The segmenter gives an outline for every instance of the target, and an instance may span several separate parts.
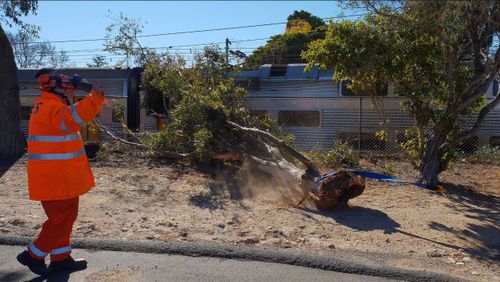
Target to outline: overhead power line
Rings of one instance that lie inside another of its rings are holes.
[[[140,35],[136,38],[147,38],[154,37],[175,35],[188,34],[208,32],[219,31],[240,29],[262,27],[269,26],[286,24],[288,22],[283,22],[267,23],[250,25],[240,26],[225,27],[208,29],[194,30],[182,31],[163,33],[144,35]],[[88,42],[105,41],[107,38],[95,38],[91,39],[79,39],[61,40],[43,41],[37,42],[29,42],[29,44],[52,43],[69,43]],[[345,18],[350,17],[363,16],[367,13],[360,14],[355,14],[324,18],[321,19],[326,20],[333,18]],[[15,42],[11,44],[19,44]]]
[[[190,44],[176,45],[163,46],[155,47],[144,47],[144,49],[151,49],[160,50],[164,49],[175,50],[189,50],[193,48],[184,49],[177,48],[179,47],[185,47],[208,46],[212,45],[225,44],[225,40],[220,42],[197,43]],[[102,48],[96,48],[92,49],[81,49],[67,50],[63,50],[64,52],[69,53],[77,53],[94,52],[99,51],[106,52],[110,52]],[[264,38],[251,39],[237,40],[232,40],[233,43],[249,42],[256,41],[261,41],[270,39],[272,37],[268,37]],[[254,47],[256,48],[251,48],[254,49],[259,47]]]

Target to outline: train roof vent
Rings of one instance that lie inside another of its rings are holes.
[[[271,65],[271,68],[269,76],[272,77],[277,77],[286,76],[287,66],[288,65],[281,65],[275,64],[277,65]]]

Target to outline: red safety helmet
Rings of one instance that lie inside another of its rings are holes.
[[[40,85],[37,89],[48,91],[54,90],[55,88],[66,89],[76,89],[76,88],[72,80],[67,76],[63,74],[43,74],[38,76],[38,80]]]

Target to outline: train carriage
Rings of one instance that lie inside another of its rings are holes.
[[[399,142],[404,140],[404,131],[413,125],[413,121],[400,106],[404,99],[395,95],[391,83],[387,84],[376,97],[358,96],[347,88],[348,81],[337,82],[332,80],[332,72],[315,67],[305,73],[305,64],[289,64],[287,65],[262,65],[259,70],[245,71],[229,74],[238,83],[246,87],[248,91],[246,102],[247,108],[256,115],[269,115],[276,119],[285,132],[293,134],[298,148],[302,150],[327,149],[331,148],[337,140],[341,140],[362,151],[374,151],[387,153],[400,151]],[[130,129],[154,130],[159,126],[156,118],[149,116],[141,105],[140,80],[141,68],[114,69],[92,68],[65,68],[56,71],[71,76],[75,73],[92,82],[100,81],[108,99],[116,100],[126,108],[125,122]],[[477,134],[464,144],[464,149],[471,151],[486,144],[500,147],[500,106],[497,106],[487,117]],[[28,121],[35,96],[39,95],[39,90],[34,89],[37,85],[37,81],[34,77],[37,69],[20,69],[18,74],[21,91],[22,117],[23,130],[27,132]],[[99,118],[117,134],[124,134],[121,125],[110,107],[104,107]],[[499,82],[495,80],[485,94],[488,100],[493,99],[498,92]],[[464,124],[471,124],[474,120],[474,115],[463,119]],[[91,140],[88,128],[82,128],[82,134]]]

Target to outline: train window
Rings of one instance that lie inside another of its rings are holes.
[[[388,92],[388,83],[382,83],[378,84],[375,90],[375,93],[367,91],[362,93],[356,93],[349,89],[348,86],[353,82],[350,80],[345,80],[341,82],[341,95],[349,97],[350,96],[387,96]]]
[[[320,127],[320,111],[280,111],[278,114],[278,125],[286,127]]]
[[[336,139],[345,143],[349,145],[354,148],[358,148],[358,146],[361,145],[361,150],[376,150],[380,151],[385,149],[387,143],[383,140],[381,140],[373,133],[365,132],[361,133],[361,135],[357,132],[340,132],[336,134]],[[359,145],[359,140],[361,136],[360,144]]]
[[[492,95],[495,96],[498,94],[499,86],[499,82],[496,78],[493,82],[493,88]]]
[[[286,76],[287,66],[288,65],[273,65],[271,66],[270,75],[268,76],[273,77]]]

